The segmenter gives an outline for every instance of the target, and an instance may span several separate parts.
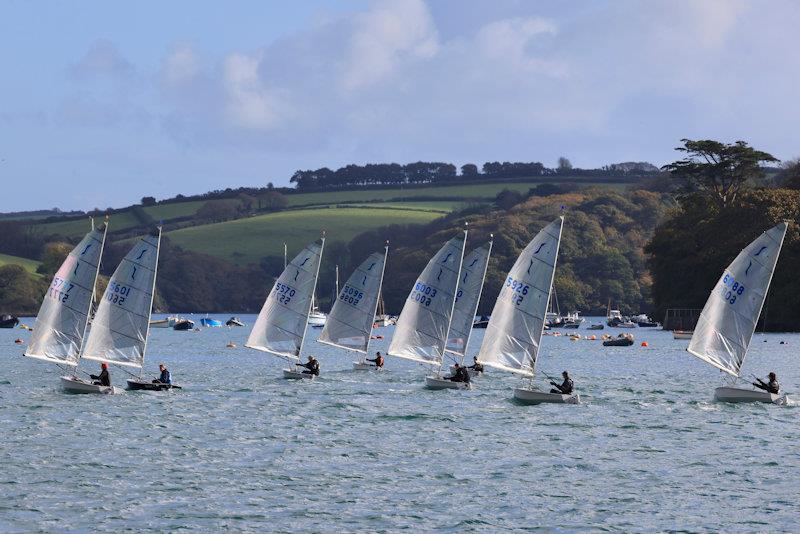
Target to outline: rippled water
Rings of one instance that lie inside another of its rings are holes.
[[[58,368],[20,356],[24,347],[12,344],[15,337],[29,337],[23,330],[0,330],[0,466],[0,531],[60,531],[164,529],[272,531],[493,531],[504,529],[643,531],[799,531],[800,455],[797,405],[730,405],[710,402],[714,387],[721,385],[721,375],[684,352],[687,341],[674,341],[667,332],[638,329],[636,347],[606,348],[595,342],[546,337],[540,367],[552,375],[570,369],[585,402],[578,406],[521,406],[511,402],[511,389],[521,381],[493,370],[477,380],[472,391],[428,391],[422,388],[423,368],[391,358],[384,373],[350,371],[352,357],[311,341],[307,347],[323,361],[323,377],[310,383],[279,379],[282,362],[249,349],[224,347],[230,339],[241,346],[249,329],[217,328],[194,333],[153,329],[147,368],[153,376],[158,361],[166,361],[183,392],[68,395],[58,390]],[[786,391],[800,393],[799,335],[756,336],[744,373],[776,370]],[[392,328],[385,328],[386,339],[375,342],[375,350],[386,350]],[[123,386],[126,373],[112,368],[113,382]],[[471,346],[477,351],[483,331],[477,331]],[[95,362],[84,362],[80,368],[94,372]]]

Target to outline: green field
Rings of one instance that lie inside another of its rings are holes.
[[[145,207],[142,209],[157,222],[162,220],[166,221],[172,219],[194,215],[198,209],[204,205],[207,201],[200,200],[196,201],[179,202],[153,206]]]
[[[0,266],[11,264],[17,264],[22,266],[26,271],[40,278],[41,275],[35,272],[41,262],[35,260],[14,256],[4,254],[0,254]]]
[[[74,238],[80,237],[84,235],[91,229],[88,216],[84,218],[67,221],[39,224],[35,227],[45,235],[59,235]],[[111,215],[109,221],[109,231],[122,230],[138,226],[139,222],[131,212],[119,212]],[[95,218],[95,224],[99,224],[103,219],[102,215]]]
[[[421,224],[429,222],[443,215],[437,212],[400,209],[385,209],[373,206],[368,208],[329,208],[285,211],[221,223],[191,227],[170,232],[166,234],[173,243],[189,250],[212,255],[241,264],[254,262],[265,256],[283,256],[283,242],[288,243],[289,255],[297,254],[305,244],[319,237],[324,228],[330,241],[347,242],[363,231],[390,224]]]

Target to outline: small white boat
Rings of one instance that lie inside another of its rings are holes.
[[[313,327],[321,327],[325,326],[327,318],[326,314],[317,310],[309,312],[307,324]]]
[[[288,379],[314,379],[315,375],[308,373],[304,373],[300,371],[297,371],[289,369],[283,369],[283,378]]]
[[[763,390],[751,389],[747,389],[723,386],[715,389],[714,400],[721,402],[739,403],[742,402],[758,402],[780,404],[784,404],[788,401],[786,395],[773,394]]]
[[[61,384],[64,390],[69,393],[92,394],[114,394],[123,391],[113,386],[101,386],[74,376],[61,376]]]
[[[580,396],[576,393],[570,395],[545,392],[533,389],[521,388],[515,388],[513,396],[515,400],[525,404],[529,404],[533,405],[546,403],[563,404],[580,404]]]
[[[676,330],[674,331],[673,332],[673,339],[680,340],[682,340],[691,339],[693,335],[693,331],[686,331]]]
[[[463,382],[455,382],[445,378],[433,376],[426,376],[425,381],[426,388],[434,390],[455,389],[470,389],[471,387],[469,383]]]
[[[716,368],[736,378],[740,377],[743,364],[774,273],[788,227],[788,222],[783,222],[763,233],[742,250],[723,272],[705,304],[694,330],[687,352]],[[725,402],[759,402],[785,404],[785,398],[781,401],[780,391],[774,394],[761,390],[724,386],[715,389],[714,400]]]

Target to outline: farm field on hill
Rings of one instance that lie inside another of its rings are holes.
[[[165,235],[175,244],[187,250],[208,254],[240,264],[255,262],[265,256],[282,256],[284,241],[288,244],[290,256],[296,254],[309,242],[320,236],[322,229],[326,230],[329,242],[348,242],[356,235],[364,231],[389,224],[425,224],[443,215],[439,212],[404,209],[385,209],[379,206],[366,208],[330,208],[284,211],[220,223],[191,227],[169,232]]]
[[[0,266],[11,264],[17,264],[22,266],[28,272],[38,277],[42,276],[35,272],[41,262],[35,260],[4,254],[0,254]]]
[[[34,228],[46,235],[59,235],[74,238],[81,237],[90,230],[89,215],[85,216],[87,217],[59,222],[37,224]],[[127,229],[138,226],[139,222],[131,212],[119,212],[111,215],[109,222],[109,232]],[[99,224],[103,221],[103,216],[94,216],[95,224]]]

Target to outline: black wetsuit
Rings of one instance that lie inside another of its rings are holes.
[[[302,363],[297,364],[307,369],[306,371],[303,371],[303,374],[311,374],[319,377],[319,363],[316,359],[304,364]]]
[[[572,379],[568,378],[563,381],[562,385],[558,385],[552,382],[551,383],[558,389],[551,389],[550,393],[566,394],[568,395],[573,392],[574,386]]]
[[[767,383],[765,383],[761,380],[757,378],[757,382],[754,382],[753,385],[758,388],[766,391],[773,394],[778,394],[780,390],[780,385],[777,380],[771,380]]]
[[[452,381],[457,382],[470,383],[470,378],[469,373],[465,367],[459,367],[456,371],[454,375],[448,379]]]
[[[475,371],[476,372],[482,372],[484,371],[484,367],[482,363],[477,362],[473,365],[468,367],[471,369]]]
[[[103,386],[111,386],[110,379],[110,375],[107,369],[103,369],[99,375],[90,375],[90,378],[95,381],[95,384]]]
[[[376,359],[371,359],[367,358],[366,361],[374,363],[376,367],[383,367],[384,361],[383,357],[381,356],[379,357],[374,358]]]

